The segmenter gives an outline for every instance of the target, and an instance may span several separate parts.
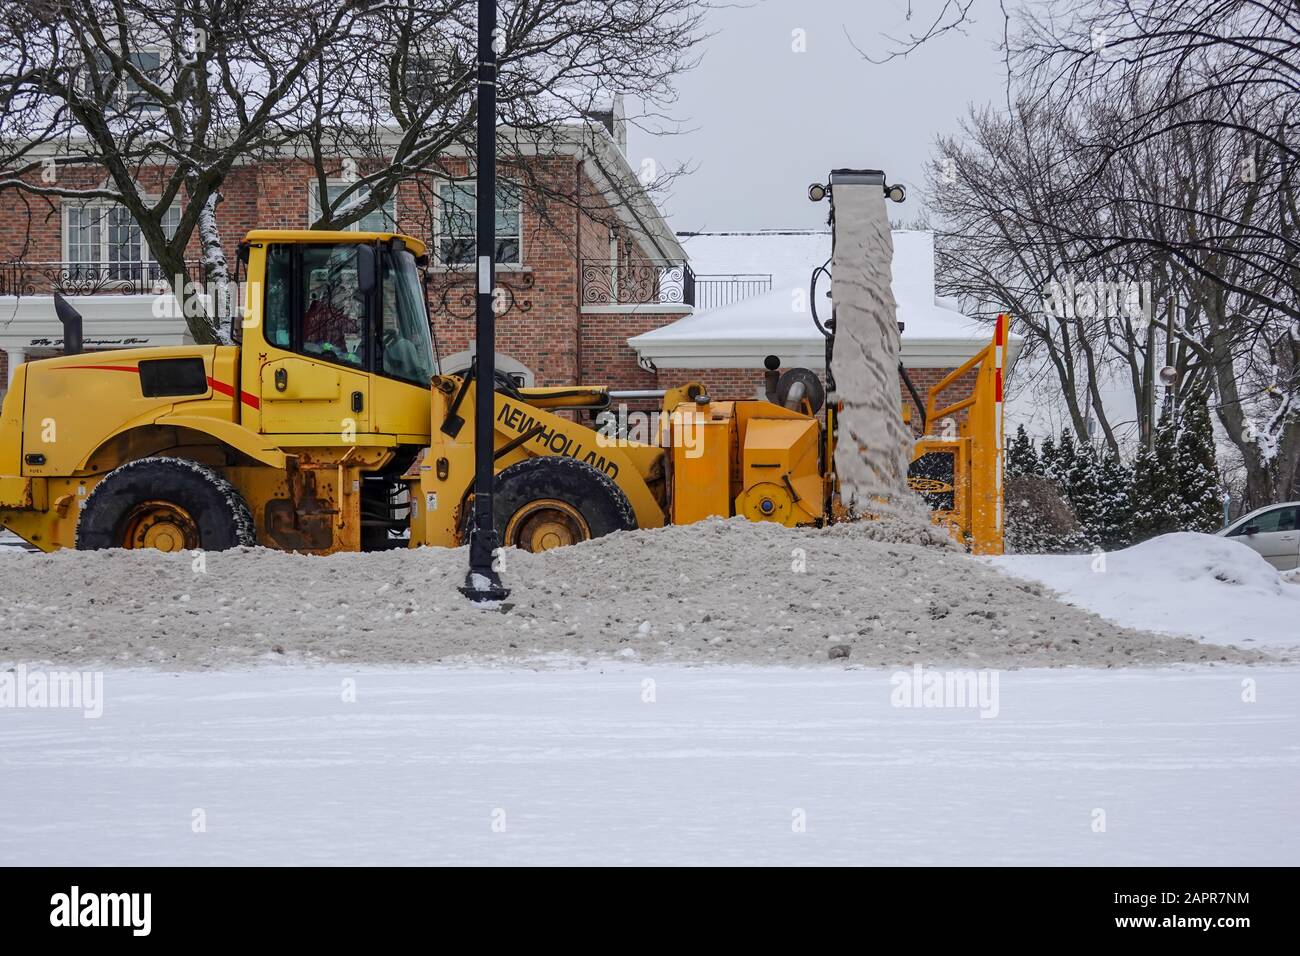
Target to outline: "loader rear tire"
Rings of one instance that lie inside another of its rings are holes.
[[[233,485],[208,467],[182,458],[150,457],[126,463],[106,475],[87,497],[78,522],[76,544],[79,550],[155,548],[167,552],[197,549],[215,551],[256,544],[255,528],[249,509]]]
[[[625,494],[609,476],[589,464],[567,457],[536,457],[511,465],[497,475],[494,499],[494,517],[502,545],[530,551],[540,551],[595,538],[620,530],[636,530],[636,516]]]

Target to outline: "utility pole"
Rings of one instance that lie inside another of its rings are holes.
[[[465,584],[460,590],[473,602],[501,601],[509,594],[493,564],[500,545],[494,521],[493,502],[494,472],[495,318],[493,309],[496,189],[496,0],[478,0],[478,85],[476,141],[476,261],[475,410],[474,433],[475,467],[473,516],[470,523],[469,566]]]

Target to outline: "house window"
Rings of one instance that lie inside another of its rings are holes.
[[[442,263],[451,265],[470,264],[474,262],[476,249],[476,184],[473,179],[441,184],[439,194],[441,211],[439,235],[439,250]],[[522,195],[518,185],[502,179],[498,182],[496,218],[496,262],[500,264],[521,264],[521,251]]]
[[[67,240],[67,261],[71,263],[99,263],[106,258],[102,243],[103,231],[101,227],[103,216],[102,207],[86,206],[71,206],[66,209],[66,225],[64,234]]]
[[[343,228],[348,231],[383,232],[396,232],[396,199],[391,195],[384,204],[355,222]],[[334,216],[344,213],[348,207],[368,201],[370,194],[369,188],[363,185],[358,187],[343,200],[345,205],[339,206],[340,198],[355,183],[347,180],[328,180],[326,186],[326,195]],[[318,187],[313,183],[309,189],[309,226],[319,220],[323,213],[319,197]]]
[[[452,84],[450,79],[454,68],[448,52],[426,53],[411,51],[406,58],[403,70],[403,85],[402,92],[409,102],[421,108],[426,108],[437,102],[438,98],[446,95]]]
[[[161,278],[138,224],[125,207],[105,202],[94,202],[82,204],[64,204],[65,261],[73,278],[102,277],[115,280],[150,281]],[[174,236],[180,219],[180,205],[173,205],[164,214],[162,224],[165,235],[170,239]]]
[[[125,70],[118,77],[114,96],[120,105],[151,111],[161,110],[161,106],[142,89],[134,76]],[[157,82],[162,78],[162,54],[160,50],[145,49],[130,52],[126,58],[140,72]],[[94,56],[95,68],[102,88],[106,88],[114,82],[113,68],[107,55],[98,51]],[[83,78],[82,94],[93,100],[97,96],[92,75],[88,70]]]

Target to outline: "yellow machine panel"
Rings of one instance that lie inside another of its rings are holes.
[[[517,398],[499,393],[495,394],[496,471],[500,473],[521,462],[540,457],[569,458],[590,466],[614,484],[627,500],[639,528],[654,528],[665,524],[663,450],[633,441],[605,441],[593,430]],[[422,526],[423,537],[412,538],[411,545],[457,546],[463,542],[466,512],[474,473],[473,418],[475,383],[466,384],[459,375],[435,378],[432,391],[432,432],[430,446],[407,474],[412,484],[413,522]]]
[[[212,367],[218,349],[210,345],[151,349],[139,349],[58,357],[27,364],[26,396],[38,396],[39,409],[27,408],[22,427],[23,474],[27,476],[57,476],[74,474],[95,449],[117,433],[153,422],[179,404],[217,405],[218,416],[228,420],[232,414],[234,382],[218,380]],[[185,379],[174,384],[165,366],[179,365]]]
[[[263,365],[260,375],[261,424],[263,432],[295,434],[334,433],[350,430],[353,434],[369,432],[369,375],[342,367],[299,357],[287,357]]]
[[[671,521],[675,524],[690,523],[714,516],[731,517],[732,477],[736,448],[736,425],[733,413],[734,405],[729,402],[714,402],[705,406],[690,402],[680,404],[671,414],[673,491]]]
[[[743,489],[736,500],[735,513],[753,520],[773,521],[789,526],[815,523],[823,517],[824,486],[819,465],[819,426],[814,418],[763,418],[760,413],[750,413],[745,430],[742,457],[742,475]]]

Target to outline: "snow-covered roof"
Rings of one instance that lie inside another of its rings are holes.
[[[820,366],[824,359],[824,340],[814,325],[809,304],[809,281],[812,271],[831,257],[830,230],[766,230],[754,232],[684,233],[679,234],[696,276],[747,274],[772,276],[772,290],[719,307],[700,310],[675,322],[627,340],[641,358],[661,368],[760,367],[766,354],[778,354],[786,365]],[[955,310],[935,297],[933,233],[919,230],[894,230],[893,290],[898,303],[898,319],[903,322],[902,359],[908,367],[950,367],[959,365],[988,344],[991,328]],[[824,320],[830,316],[829,283],[823,276],[818,285],[818,315]],[[1013,336],[1008,348],[1008,368],[1020,350],[1021,340]]]

